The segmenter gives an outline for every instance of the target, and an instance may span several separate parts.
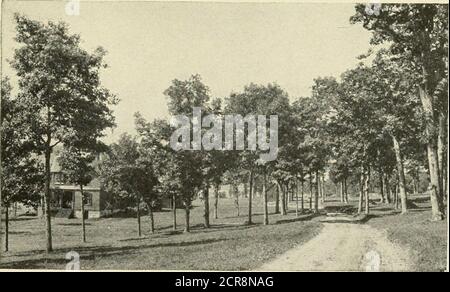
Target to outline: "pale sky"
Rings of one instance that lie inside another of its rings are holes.
[[[109,66],[101,75],[103,84],[121,99],[120,104],[114,108],[117,126],[113,133],[108,131],[108,140],[113,141],[123,132],[134,133],[133,114],[138,111],[149,120],[168,116],[166,101],[163,92],[175,78],[186,79],[192,74],[200,73],[205,84],[209,86],[212,97],[225,97],[234,91],[238,91],[251,82],[262,84],[276,82],[289,93],[291,99],[310,94],[313,78],[320,76],[338,76],[344,71],[356,65],[358,61],[356,57],[369,49],[370,34],[359,25],[349,25],[349,18],[354,12],[354,4],[208,3],[112,2],[81,2],[80,15],[71,17],[65,13],[65,1],[8,1],[2,3],[2,74],[10,76],[13,82],[15,74],[4,59],[13,57],[14,39],[13,13],[18,12],[40,21],[64,21],[69,24],[71,32],[80,34],[83,41],[82,46],[89,51],[100,45],[109,52],[105,59]]]

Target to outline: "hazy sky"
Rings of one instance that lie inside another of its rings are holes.
[[[173,78],[184,79],[198,72],[209,87],[213,97],[226,97],[233,91],[239,91],[250,82],[261,84],[276,82],[288,92],[291,98],[309,95],[313,78],[320,76],[336,76],[357,63],[356,56],[368,51],[370,34],[359,25],[349,25],[349,18],[353,13],[353,4],[326,4],[184,3],[132,2],[81,2],[80,16],[70,16],[65,13],[65,2],[47,1],[7,1],[3,3],[2,22],[3,75],[15,75],[4,59],[11,58],[15,44],[13,40],[14,32],[13,13],[18,12],[41,21],[64,21],[69,23],[71,32],[80,34],[83,41],[82,46],[91,52],[96,46],[103,46],[108,52],[106,61],[110,67],[101,73],[103,84],[122,100],[115,110],[117,127],[107,140],[115,140],[121,132],[134,132],[133,113],[139,111],[148,119],[167,116],[166,99],[163,94]]]

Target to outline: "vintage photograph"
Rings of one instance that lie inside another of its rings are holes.
[[[374,0],[365,2],[345,1],[193,1],[1,0],[1,119],[0,272],[31,270],[56,271],[307,271],[369,272],[448,271],[448,0],[393,3]],[[271,277],[247,277],[222,280],[226,286],[273,286]],[[209,287],[221,284],[205,279],[191,279],[183,277],[173,285]]]

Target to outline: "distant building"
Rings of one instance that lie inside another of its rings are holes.
[[[51,190],[51,198],[50,207],[52,215],[56,217],[73,218],[81,218],[81,199],[82,201],[81,191],[79,186],[67,183],[66,177],[61,167],[58,162],[58,155],[62,148],[56,148],[51,158],[50,164],[51,178],[50,188]],[[86,218],[101,218],[110,215],[115,211],[119,211],[118,206],[114,203],[114,199],[112,195],[104,190],[98,177],[95,177],[89,184],[83,187],[85,202],[84,206]],[[168,209],[172,208],[172,198],[163,198],[157,206],[157,210],[163,208]],[[104,158],[104,154],[99,154],[93,163],[94,169]],[[183,208],[182,202],[177,200],[177,208]],[[38,207],[38,215],[42,215],[43,209]]]
[[[80,187],[78,186],[66,183],[65,175],[57,161],[59,149],[55,149],[54,155],[51,156],[50,166],[51,172],[51,182],[50,186],[51,190],[51,199],[50,206],[52,214],[57,217],[74,218],[81,218],[81,201],[82,199]],[[83,189],[85,200],[85,214],[86,218],[100,218],[110,214],[113,212],[113,199],[111,195],[103,189],[98,178],[94,178],[89,184],[83,187]],[[102,155],[98,155],[93,165],[98,165],[102,158]],[[42,208],[39,208],[37,212],[42,213]]]

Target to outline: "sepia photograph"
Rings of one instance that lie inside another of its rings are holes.
[[[449,48],[448,1],[330,1],[313,0],[247,1],[43,0],[1,0],[1,37],[0,272],[29,271],[132,271],[215,272],[173,275],[172,287],[277,287],[279,272],[448,272],[448,92]],[[224,276],[227,272],[251,272]]]

